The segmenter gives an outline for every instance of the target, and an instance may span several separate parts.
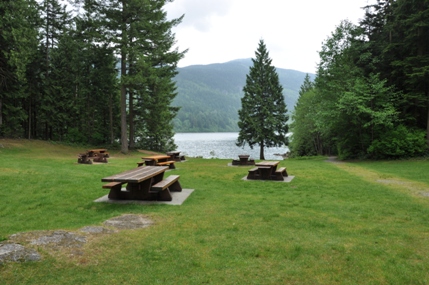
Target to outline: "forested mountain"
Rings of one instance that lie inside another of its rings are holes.
[[[246,76],[252,63],[251,59],[237,59],[229,62],[205,65],[194,65],[177,69],[179,72],[175,78],[178,89],[178,94],[174,100],[172,105],[181,107],[174,122],[176,132],[201,132],[224,131],[238,131],[237,120],[238,122],[238,111],[241,107],[241,97],[244,95],[242,90],[245,84]],[[304,80],[306,73],[298,71],[277,68],[277,72],[282,86],[286,104],[289,112],[292,111],[299,95],[299,89]],[[313,80],[315,74],[309,74]]]

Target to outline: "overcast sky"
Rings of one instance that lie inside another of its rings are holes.
[[[286,69],[292,69],[308,73],[315,73],[319,58],[318,53],[321,49],[323,41],[330,35],[343,19],[347,19],[356,24],[364,15],[364,11],[361,7],[376,2],[374,0],[246,0],[174,0],[173,4],[169,2],[165,7],[169,18],[176,18],[184,14],[184,19],[180,25],[173,29],[179,50],[190,49],[183,59],[179,63],[179,67],[200,64],[221,63],[236,59],[249,58],[255,58],[255,53],[260,39],[263,39],[266,45],[274,66]]]

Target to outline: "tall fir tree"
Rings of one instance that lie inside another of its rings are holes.
[[[429,148],[429,29],[429,1],[425,0],[408,1],[404,0],[377,0],[376,4],[367,6],[365,18],[360,22],[365,31],[368,41],[367,45],[373,59],[372,67],[371,72],[380,74],[381,79],[387,79],[387,83],[402,91],[402,100],[398,101],[396,107],[400,112],[400,118],[408,128],[426,129],[426,140]]]
[[[258,47],[255,53],[255,59],[252,59],[253,65],[246,76],[246,83],[243,89],[244,95],[241,100],[242,108],[238,111],[239,119],[238,125],[240,129],[236,145],[242,147],[247,144],[253,149],[254,145],[260,145],[260,160],[265,159],[264,152],[264,147],[278,147],[289,144],[287,136],[288,130],[288,126],[287,122],[289,117],[287,114],[287,107],[284,100],[283,89],[279,82],[279,78],[275,68],[272,63],[264,41],[260,40]]]
[[[304,81],[302,85],[300,86],[299,95],[300,96],[301,96],[305,93],[313,89],[314,87],[314,82],[312,82],[308,73],[307,73],[304,79]]]
[[[38,63],[40,66],[40,73],[35,75],[42,84],[38,87],[39,91],[34,93],[35,97],[31,98],[34,106],[34,113],[37,117],[36,124],[34,130],[34,137],[49,140],[56,140],[55,136],[65,124],[64,117],[57,105],[63,104],[62,92],[60,91],[62,88],[55,79],[54,74],[57,68],[54,61],[54,54],[62,37],[67,34],[70,27],[71,15],[66,9],[66,5],[62,4],[59,0],[44,0],[40,3],[41,21],[41,28]]]
[[[175,43],[171,28],[179,24],[183,17],[171,20],[166,20],[166,13],[163,8],[170,0],[149,1],[145,0],[77,0],[84,3],[84,8],[93,12],[93,18],[100,23],[99,30],[102,42],[108,44],[120,58],[120,86],[121,126],[121,152],[127,153],[129,148],[134,146],[135,134],[144,132],[145,124],[145,115],[151,107],[146,96],[175,96],[174,88],[158,88],[159,85],[150,83],[150,77],[162,76],[158,78],[172,83],[178,61],[183,57],[185,52],[180,52],[172,49]],[[171,100],[163,100],[165,109],[171,110],[170,114],[175,115],[176,110],[168,105]],[[159,127],[168,129],[171,123],[161,119]],[[157,90],[150,90],[154,85]],[[169,116],[162,117],[171,120]],[[170,131],[170,140],[173,135]]]
[[[29,114],[26,110],[26,102],[28,98],[28,93],[26,73],[33,58],[34,52],[37,48],[37,30],[34,24],[35,18],[38,18],[37,9],[37,2],[30,0],[5,0],[0,2],[0,136],[17,137],[25,137],[25,130],[26,124]]]
[[[164,152],[176,148],[173,139],[174,134],[172,120],[176,115],[179,108],[170,106],[176,95],[176,86],[173,79],[177,72],[177,64],[187,51],[179,52],[177,48],[173,49],[175,38],[171,29],[182,21],[183,16],[168,22],[166,13],[163,8],[167,1],[153,1],[144,6],[145,22],[132,22],[130,26],[129,38],[133,40],[135,46],[129,59],[130,67],[128,71],[129,85],[129,138],[130,148],[137,146]],[[142,33],[146,37],[141,37]]]
[[[392,68],[404,71],[404,75],[403,92],[408,95],[407,98],[411,122],[419,128],[426,128],[426,139],[428,149],[429,147],[429,19],[429,1],[425,0],[405,1],[407,0],[397,0],[394,5],[395,21],[393,25],[395,31],[398,35],[394,43],[399,51],[395,54],[399,55],[392,64]]]

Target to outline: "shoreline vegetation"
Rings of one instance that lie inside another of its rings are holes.
[[[105,221],[128,215],[147,218],[152,222],[147,227],[117,231],[107,234],[91,233],[78,249],[58,247],[50,248],[20,240],[22,246],[28,247],[40,254],[40,260],[25,262],[6,262],[0,265],[0,284],[249,284],[429,284],[429,227],[427,221],[429,214],[429,158],[391,161],[337,161],[324,157],[289,158],[279,162],[295,178],[289,183],[242,180],[250,167],[229,167],[230,159],[213,159],[187,158],[186,162],[180,163],[169,174],[179,175],[182,187],[195,190],[181,206],[95,203],[95,200],[107,194],[102,187],[101,178],[133,168],[142,156],[153,155],[153,151],[143,150],[122,154],[120,150],[110,149],[109,163],[86,165],[77,163],[77,155],[86,148],[45,141],[0,139],[0,190],[1,208],[0,247],[13,240],[12,235],[19,234],[15,239],[34,233],[39,234],[46,231],[56,233],[55,237],[90,226],[99,229]]]

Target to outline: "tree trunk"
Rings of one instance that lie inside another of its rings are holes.
[[[126,88],[125,83],[121,82],[121,103],[120,101],[121,109],[121,151],[123,154],[127,154],[128,152],[127,129],[127,125],[126,104]],[[125,53],[122,53],[121,60],[121,75],[122,81],[123,81],[124,77],[126,74],[126,66]]]
[[[264,143],[262,140],[260,143],[260,158],[261,160],[265,160],[264,153]]]
[[[429,149],[429,90],[428,90],[429,88],[427,87],[426,90],[427,106],[427,128],[426,132],[427,146]],[[429,86],[428,85],[428,84],[425,85]]]
[[[134,112],[133,95],[133,91],[130,90],[129,93],[128,105],[129,109],[129,115],[128,119],[129,123],[129,147],[130,149],[134,149],[135,147],[135,142],[134,138],[135,134],[134,123]]]
[[[125,0],[122,0],[122,28],[121,26],[122,32],[121,61],[121,121],[121,151],[124,155],[128,153],[127,128],[127,121],[126,98],[127,92],[124,80],[127,73],[126,69],[127,67],[126,61],[127,59],[127,55],[126,51],[127,47],[127,22],[126,20],[127,4]]]
[[[0,127],[1,127],[3,123],[2,122],[2,100],[0,97]]]
[[[428,107],[427,122],[427,131],[426,136],[428,149],[429,147],[429,105]]]
[[[113,105],[112,94],[110,94],[109,103],[109,120],[110,138],[110,144],[113,145],[114,141],[113,123]]]
[[[31,99],[28,101],[30,101],[28,115],[28,139],[31,139],[31,126],[32,120],[31,122],[32,116],[31,111],[32,113],[32,108]],[[0,115],[1,113],[1,101],[0,103]],[[1,119],[0,121],[0,126],[1,124]]]

